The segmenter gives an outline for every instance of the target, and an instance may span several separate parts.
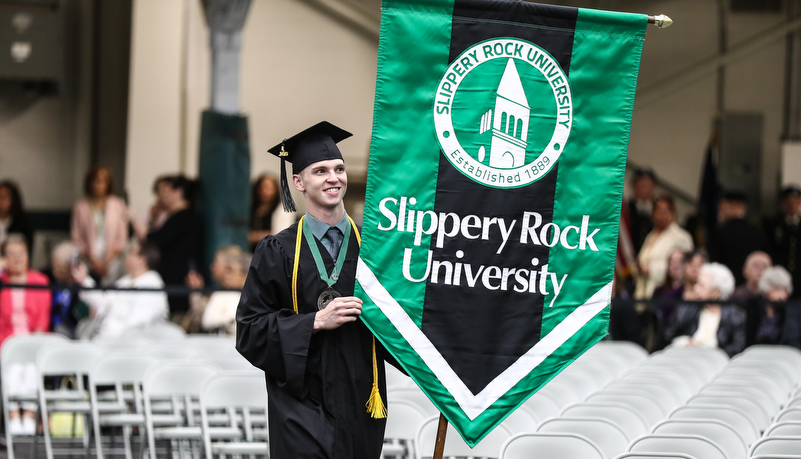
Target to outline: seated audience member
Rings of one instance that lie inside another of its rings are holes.
[[[654,290],[653,298],[681,299],[684,291],[684,275],[685,253],[678,249],[672,251],[668,258],[668,264],[665,282]]]
[[[25,238],[26,243],[33,244],[33,229],[30,223],[26,212],[24,209],[22,197],[18,186],[13,182],[9,180],[0,181],[0,245],[4,242],[8,235],[15,233],[22,234]],[[31,251],[29,246],[29,257]]]
[[[272,223],[273,214],[280,203],[280,198],[278,182],[274,176],[267,174],[263,174],[257,179],[252,188],[249,231],[248,236],[251,252],[253,252],[258,242],[266,236],[273,234]]]
[[[88,306],[80,298],[78,293],[80,285],[75,282],[72,273],[73,264],[77,263],[79,254],[77,247],[72,242],[66,241],[56,246],[51,257],[51,267],[44,271],[53,286],[58,288],[54,288],[52,296],[51,321],[51,331],[73,338],[78,321],[88,316]]]
[[[675,346],[690,346],[714,348],[719,347],[731,357],[745,348],[745,314],[736,306],[719,304],[730,296],[734,289],[734,276],[724,265],[717,263],[708,263],[701,268],[695,290],[698,301],[707,301],[707,304],[680,304],[665,330],[665,340]]]
[[[709,241],[709,251],[711,261],[722,263],[733,272],[737,286],[745,281],[743,273],[743,266],[749,254],[755,251],[768,251],[768,245],[763,231],[746,220],[747,206],[747,198],[742,193],[730,192],[724,194],[720,202],[718,212],[720,225]]]
[[[123,275],[123,254],[128,238],[128,209],[123,200],[113,194],[114,181],[109,168],[102,166],[93,166],[85,176],[84,187],[85,197],[75,203],[72,215],[71,236],[82,257],[88,263],[91,273],[105,285],[111,284]]]
[[[798,186],[788,186],[781,191],[780,212],[772,218],[766,222],[766,229],[771,248],[770,252],[775,264],[785,267],[793,278],[794,286],[792,299],[799,298],[801,293],[801,190]]]
[[[788,271],[779,265],[765,269],[759,280],[758,289],[764,301],[758,311],[758,326],[754,342],[758,344],[780,344],[782,339],[785,310],[784,304],[778,305],[774,303],[785,303],[788,299],[793,290],[792,279]]]
[[[686,301],[693,301],[697,299],[695,293],[695,287],[701,267],[709,261],[708,255],[704,249],[700,248],[685,254],[684,267],[684,286],[682,294],[682,299]]]
[[[612,289],[612,300],[610,310],[610,314],[609,333],[612,339],[618,341],[628,341],[636,343],[645,348],[647,343],[646,330],[647,328],[645,319],[646,309],[643,305],[632,301],[629,293],[625,288],[625,282],[620,270],[616,269],[614,273],[614,277]]]
[[[210,267],[212,279],[222,288],[242,289],[242,285],[238,285],[234,279],[236,273],[239,269],[240,260],[244,253],[238,245],[230,245],[219,248]],[[217,293],[236,294],[217,296],[221,298],[236,296],[237,305],[240,292],[214,292],[211,296],[193,292],[190,296],[190,312],[185,315],[181,325],[189,333],[197,333],[203,329],[202,322],[205,310],[212,296]],[[193,270],[186,276],[186,286],[198,289],[205,287],[205,281],[197,271]]]
[[[251,261],[252,255],[242,252],[227,271],[219,286],[228,289],[236,289],[240,291],[220,291],[212,293],[205,308],[202,319],[202,328],[211,331],[223,329],[229,336],[236,336],[236,313],[241,295],[241,290],[243,288]]]
[[[80,326],[79,337],[83,339],[92,338],[109,338],[121,336],[129,329],[139,328],[166,320],[169,309],[166,295],[163,291],[155,292],[114,291],[107,292],[87,290],[81,292],[80,296],[90,306],[93,316],[92,320],[85,325]],[[152,243],[133,243],[126,256],[125,265],[127,274],[114,283],[116,287],[127,288],[162,289],[164,284],[160,276],[154,269],[158,267],[160,254],[158,250]],[[73,269],[74,279],[85,287],[92,287],[96,284],[88,274],[88,269],[84,264],[80,264]]]
[[[49,331],[51,300],[51,292],[45,289],[5,288],[0,291],[0,347],[7,338],[18,335],[25,335],[37,332],[45,332]],[[29,268],[28,248],[25,237],[20,234],[9,234],[0,246],[0,257],[5,259],[6,267],[0,278],[0,283],[9,284],[48,285],[48,280],[45,275]],[[35,395],[37,390],[37,381],[35,363],[14,363],[4,370],[5,384],[9,395],[19,396],[24,395]],[[12,402],[5,408],[9,410],[9,425],[5,426],[12,435],[34,435],[36,427],[35,416],[37,404],[28,402],[20,403]]]
[[[655,200],[652,214],[653,228],[646,238],[637,259],[638,265],[638,272],[635,287],[635,299],[650,299],[653,295],[654,290],[665,282],[668,264],[668,257],[673,250],[689,251],[693,249],[692,237],[675,222],[675,208],[673,199],[668,196],[660,196]]]
[[[668,268],[665,283],[655,290],[652,298],[656,300],[665,300],[663,301],[656,301],[652,302],[655,337],[661,336],[663,328],[675,310],[676,302],[681,299],[684,291],[684,263],[685,253],[680,250],[675,250],[670,253],[668,260]],[[661,346],[657,339],[656,348],[660,348]]]
[[[772,266],[772,261],[770,255],[763,251],[754,251],[748,255],[742,268],[742,271],[745,282],[738,286],[730,297],[732,299],[746,299],[756,297],[760,295],[760,280],[765,270]]]

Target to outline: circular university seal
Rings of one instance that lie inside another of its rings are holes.
[[[444,155],[457,170],[478,183],[495,188],[515,188],[525,186],[542,178],[552,169],[564,148],[570,134],[573,117],[572,96],[567,76],[554,58],[535,44],[515,38],[499,38],[478,43],[469,48],[451,63],[438,85],[433,110],[436,134]]]

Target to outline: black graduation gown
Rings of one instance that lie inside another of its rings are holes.
[[[334,330],[312,333],[318,295],[328,287],[320,278],[308,245],[303,236],[298,281],[298,315],[293,310],[291,292],[293,260],[298,223],[274,236],[267,236],[257,246],[237,311],[237,350],[254,365],[265,371],[269,399],[268,410],[271,459],[292,458],[379,458],[382,447],[385,419],[372,419],[365,407],[372,389],[372,334],[360,320],[346,324]],[[344,296],[353,295],[356,267],[359,248],[355,235],[352,231],[345,263],[335,289]],[[382,399],[387,402],[382,348],[378,357],[379,387]],[[332,270],[334,262],[322,244],[316,240],[328,272]]]

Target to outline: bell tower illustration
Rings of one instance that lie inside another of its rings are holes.
[[[497,89],[494,109],[490,109],[482,117],[479,135],[491,129],[492,133],[490,148],[489,166],[496,168],[511,168],[523,166],[525,161],[530,111],[522,83],[513,59],[509,58]],[[478,152],[478,159],[483,162],[485,153],[483,145]]]

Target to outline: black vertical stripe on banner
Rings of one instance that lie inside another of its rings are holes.
[[[505,291],[466,286],[463,272],[461,286],[427,282],[422,325],[423,331],[471,391],[476,394],[539,341],[542,321],[543,295],[536,293],[519,293],[510,288]],[[453,212],[461,216],[493,217],[516,223],[511,239],[500,254],[495,254],[501,242],[500,236],[489,241],[469,240],[459,237],[447,240],[440,250],[431,244],[435,260],[446,260],[452,263],[470,264],[473,275],[482,267],[525,268],[539,272],[549,259],[547,246],[527,245],[523,251],[514,240],[519,238],[524,210],[542,214],[542,225],[552,221],[558,164],[543,178],[527,186],[514,189],[498,189],[485,186],[470,179],[454,168],[441,153],[435,205],[435,212]],[[518,38],[534,43],[549,52],[567,74],[569,70],[577,9],[530,4],[520,1],[455,0],[449,63],[474,44],[493,38],[506,37]],[[532,266],[536,257],[539,266]]]

